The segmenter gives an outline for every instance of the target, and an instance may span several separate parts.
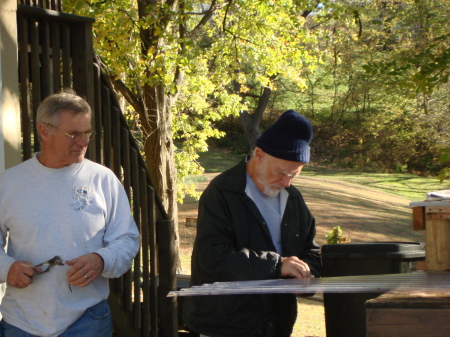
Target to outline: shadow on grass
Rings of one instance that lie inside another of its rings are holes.
[[[407,205],[392,205],[385,202],[381,202],[379,198],[372,197],[369,192],[367,195],[354,195],[344,190],[339,191],[333,190],[325,190],[322,188],[301,188],[300,186],[301,191],[305,198],[305,200],[313,200],[320,201],[321,204],[328,205],[339,208],[348,212],[352,210],[359,210],[364,209],[368,211],[372,211],[378,213],[382,216],[404,216],[405,214],[409,215],[410,211],[407,207]]]
[[[320,244],[325,244],[325,237],[332,228],[339,225],[343,230],[345,235],[349,235],[353,242],[382,241],[423,241],[423,233],[412,230],[411,215],[411,210],[406,199],[387,195],[376,190],[361,188],[357,185],[343,184],[339,182],[325,181],[318,178],[306,178],[293,182],[301,191],[309,208],[316,219],[318,235],[315,237]]]

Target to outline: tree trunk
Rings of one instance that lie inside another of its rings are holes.
[[[145,87],[144,95],[147,119],[147,128],[143,128],[144,134],[144,150],[146,158],[146,163],[156,192],[159,196],[168,215],[169,219],[173,219],[175,224],[176,250],[179,257],[178,222],[177,191],[177,176],[175,160],[175,149],[172,136],[172,117],[171,108],[173,101],[170,96],[164,94],[163,88],[158,85],[153,87]],[[178,262],[177,271],[181,268],[179,258]]]
[[[249,142],[249,153],[253,152],[256,146],[256,141],[261,133],[259,127],[263,114],[268,103],[270,98],[271,90],[269,87],[264,87],[263,92],[259,97],[257,108],[255,110],[251,115],[246,111],[240,112],[240,121]]]

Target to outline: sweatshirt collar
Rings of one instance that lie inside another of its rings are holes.
[[[81,162],[80,163],[76,163],[60,168],[56,169],[54,168],[50,168],[41,164],[38,159],[40,152],[38,152],[31,158],[35,171],[41,173],[41,174],[50,175],[61,175],[72,174],[76,172],[76,171],[80,169],[85,159]]]

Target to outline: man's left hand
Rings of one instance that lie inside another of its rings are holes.
[[[72,266],[67,273],[67,282],[71,285],[82,287],[86,286],[93,282],[102,273],[104,266],[104,262],[102,257],[95,253],[83,255],[74,259],[65,261],[66,265]]]

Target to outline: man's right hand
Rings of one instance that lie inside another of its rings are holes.
[[[282,268],[281,275],[286,277],[292,277],[296,279],[309,278],[311,277],[311,272],[309,267],[307,263],[295,256],[289,257],[282,257]]]
[[[24,261],[15,261],[11,266],[8,273],[7,280],[8,285],[17,288],[21,288],[19,289],[25,288],[32,283],[32,277],[38,270],[34,269],[34,267],[31,263]]]

